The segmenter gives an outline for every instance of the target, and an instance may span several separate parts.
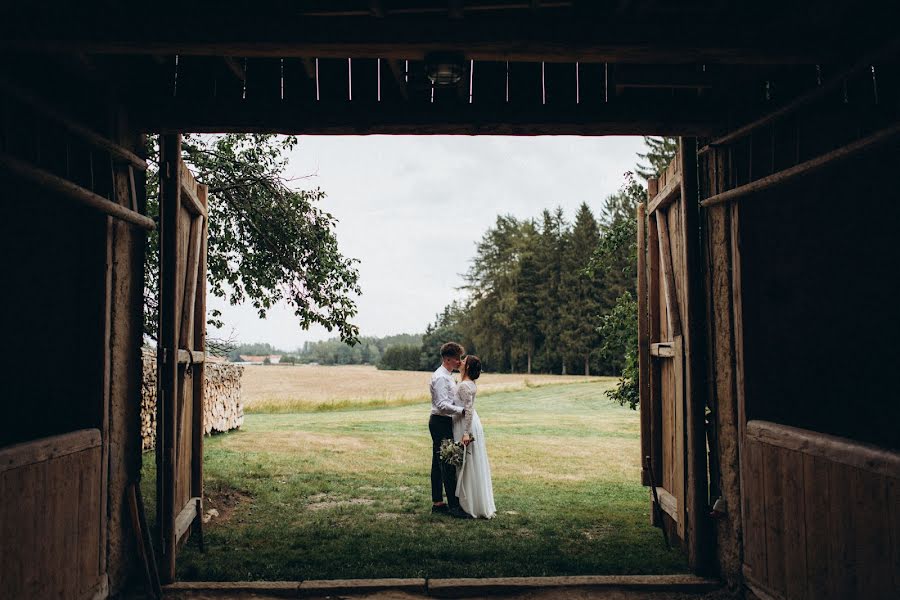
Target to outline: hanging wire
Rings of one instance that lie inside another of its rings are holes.
[[[604,63],[604,103],[608,103],[609,99],[608,88],[608,84],[609,80],[608,75],[608,63]]]
[[[315,72],[316,94],[316,100],[319,101],[320,99],[319,71],[319,60],[317,57],[315,60]]]
[[[246,99],[247,91],[247,81],[248,59],[244,57],[243,64],[243,71],[242,94],[242,99]]]
[[[510,72],[509,61],[506,61],[505,80],[505,99],[506,103],[509,103],[510,97]]]
[[[822,78],[821,65],[817,64],[816,66],[815,64],[816,74],[816,78],[817,86],[821,86],[822,84]]]
[[[174,72],[173,83],[173,97],[177,97],[178,77],[179,65],[179,61],[180,57],[176,53],[175,58]]]
[[[772,87],[771,80],[766,80],[765,85],[765,99],[767,102],[772,100]]]
[[[842,85],[843,101],[844,105],[849,103],[848,88],[846,79],[844,79]]]
[[[377,101],[381,103],[381,59],[378,57],[376,66],[377,72]]]
[[[542,73],[541,77],[542,79],[541,83],[542,91],[542,104],[546,105],[546,94],[545,71],[545,62],[542,61],[541,65],[542,69]]]
[[[579,62],[576,62],[575,67],[576,92],[576,104],[580,104],[580,66]]]
[[[348,101],[352,101],[352,59],[348,57]]]
[[[282,57],[280,60],[280,99],[284,101],[284,60]]]
[[[879,104],[879,97],[877,80],[876,73],[875,65],[871,65],[871,70],[873,91],[874,101],[876,105]]]
[[[469,93],[469,99],[468,97],[469,104],[473,104],[473,95],[474,73],[474,61],[473,58],[470,62],[470,70]]]

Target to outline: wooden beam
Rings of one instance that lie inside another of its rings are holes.
[[[243,82],[245,81],[245,73],[243,67],[239,65],[236,59],[229,56],[224,56],[223,60],[228,69],[235,77],[238,81]]]
[[[147,162],[128,149],[123,147],[80,124],[31,91],[21,87],[5,79],[0,78],[0,90],[8,94],[23,104],[40,113],[45,117],[60,124],[72,134],[82,139],[90,145],[108,152],[117,160],[128,163],[136,168],[146,171],[147,167]]]
[[[671,517],[673,521],[677,523],[679,522],[678,508],[678,502],[676,497],[662,487],[657,487],[656,489],[659,499],[659,503],[662,510]]]
[[[97,447],[101,445],[101,435],[98,429],[90,428],[59,435],[42,438],[33,441],[16,444],[0,449],[0,472],[8,471],[14,469],[76,453],[88,449]]]
[[[651,356],[662,358],[673,358],[675,355],[673,346],[671,342],[663,342],[651,344],[649,352]]]
[[[747,438],[764,444],[776,446],[814,456],[894,479],[900,479],[900,453],[872,445],[840,437],[799,428],[760,420],[752,420],[747,423],[746,432]]]
[[[160,136],[160,214],[161,220],[160,243],[160,315],[159,346],[165,353],[167,358],[178,349],[181,300],[179,296],[178,265],[184,250],[180,247],[183,243],[178,234],[181,211],[181,134]],[[157,522],[160,539],[160,578],[167,584],[175,579],[175,556],[177,543],[176,526],[176,484],[177,480],[176,455],[178,417],[179,367],[175,360],[163,360],[159,367],[157,414]]]
[[[198,190],[199,185],[185,164],[181,161],[180,166],[182,171],[181,178],[182,191],[186,197],[188,201],[186,205],[189,210],[193,215],[205,217],[207,214],[206,207],[200,202]]]
[[[146,230],[151,230],[155,228],[155,224],[152,219],[117,203],[107,199],[65,179],[4,153],[0,152],[0,167],[4,168],[16,175],[46,189],[75,200],[84,205],[99,211],[109,216],[119,219]]]
[[[725,145],[744,137],[761,128],[823,97],[846,83],[847,79],[867,70],[872,66],[894,56],[900,49],[900,39],[895,39],[882,48],[873,53],[868,54],[848,68],[831,77],[820,85],[806,93],[797,97],[778,109],[767,114],[733,131],[710,142],[699,150],[699,154],[704,154],[714,147]]]
[[[667,180],[663,188],[651,201],[648,210],[648,214],[652,215],[656,211],[669,205],[678,197],[681,192],[682,177],[680,171],[678,175]]]
[[[522,107],[514,105],[467,103],[415,105],[355,101],[351,103],[294,103],[215,99],[158,98],[154,99],[135,99],[133,113],[139,126],[145,131],[211,133],[242,132],[330,135],[362,135],[385,134],[421,135],[616,135],[708,135],[723,122],[722,116],[708,105],[700,103],[649,105],[614,103],[599,105],[556,105]]]
[[[191,350],[179,349],[177,353],[178,361],[179,364],[198,364],[205,363],[206,358],[204,350]],[[199,257],[202,261],[202,256]]]
[[[655,218],[647,218],[647,275],[649,326],[649,339],[651,344],[660,342],[661,334],[660,309],[660,294],[659,290],[660,280],[658,231]],[[650,404],[651,463],[654,481],[662,481],[662,392],[661,365],[656,361],[651,361],[649,366]],[[658,194],[659,181],[651,177],[648,181],[648,198]]]
[[[655,215],[659,239],[660,259],[660,267],[663,273],[664,289],[669,329],[669,335],[673,340],[682,334],[680,311],[675,284],[674,267],[670,239],[666,217],[661,211],[657,211]]]
[[[830,64],[847,50],[832,41],[792,31],[780,37],[758,35],[752,26],[693,23],[684,23],[677,40],[672,36],[670,23],[637,23],[621,20],[544,14],[545,11],[525,12],[521,17],[483,14],[466,19],[466,27],[461,29],[458,20],[438,18],[434,15],[371,19],[361,27],[359,17],[320,19],[285,18],[282,14],[256,15],[253,28],[238,19],[211,18],[207,13],[183,13],[175,24],[152,14],[143,15],[140,29],[125,15],[98,15],[84,9],[72,20],[61,23],[46,19],[21,19],[20,27],[12,14],[0,43],[0,49],[7,51],[52,52],[80,52],[88,54],[241,56],[248,57],[392,58],[422,60],[427,53],[436,51],[457,52],[477,61],[579,62],[658,64]],[[360,10],[360,15],[371,17],[371,7]]]
[[[686,396],[685,416],[686,480],[685,496],[688,518],[688,561],[695,573],[702,574],[712,573],[714,534],[709,516],[706,420],[707,393],[706,362],[705,300],[703,279],[705,271],[701,253],[701,233],[696,139],[681,137],[678,144],[677,162],[679,169],[680,198],[678,217],[681,223],[682,237],[681,249],[685,289],[684,290],[686,327],[685,346]]]
[[[176,541],[181,539],[181,538],[190,527],[195,518],[198,518],[197,509],[197,498],[191,497],[180,511],[175,520],[175,537]]]
[[[840,148],[768,176],[720,193],[702,201],[700,206],[707,207],[737,199],[781,184],[800,176],[814,172],[837,161],[854,155],[891,140],[900,134],[900,123],[896,123],[888,127]]]

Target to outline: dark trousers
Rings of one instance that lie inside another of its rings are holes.
[[[451,508],[460,506],[456,494],[456,467],[441,460],[439,454],[441,443],[444,439],[453,439],[452,418],[438,415],[431,415],[429,422],[429,429],[433,443],[431,475],[432,502],[439,502],[443,500],[442,488],[446,491],[447,503]]]

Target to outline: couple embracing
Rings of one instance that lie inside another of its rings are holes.
[[[492,518],[496,512],[494,503],[490,469],[482,425],[474,407],[476,392],[476,382],[481,372],[481,361],[475,355],[465,356],[463,347],[454,342],[449,342],[440,347],[442,365],[433,373],[430,386],[432,404],[429,428],[433,442],[431,471],[432,513],[445,513],[458,518]],[[441,459],[441,444],[448,439],[461,444],[465,455],[460,468]],[[460,374],[460,382],[456,384],[452,374],[457,369]],[[445,490],[447,498],[446,504],[442,496]]]

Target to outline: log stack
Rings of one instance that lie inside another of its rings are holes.
[[[205,367],[204,429],[206,434],[229,431],[241,427],[243,423],[243,406],[241,400],[241,382],[243,366],[231,364],[208,362]],[[153,449],[155,445],[156,431],[157,367],[155,351],[145,349],[143,355],[143,369],[141,411],[141,425],[142,445],[144,452]]]

